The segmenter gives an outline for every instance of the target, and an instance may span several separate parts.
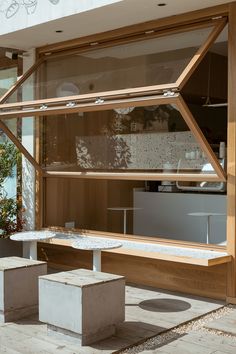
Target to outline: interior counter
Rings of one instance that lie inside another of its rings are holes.
[[[210,230],[209,243],[218,244],[225,244],[226,240],[226,195],[187,193],[146,192],[142,190],[134,189],[134,207],[141,209],[134,212],[134,235],[157,236],[172,239],[194,242],[206,243],[207,223],[207,217],[202,216],[191,216],[190,213],[216,213],[224,215],[210,216]]]

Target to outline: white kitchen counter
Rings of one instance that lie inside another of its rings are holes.
[[[141,208],[134,213],[134,226],[133,233],[136,235],[155,236],[171,239],[205,243],[206,241],[207,221],[202,218],[190,217],[189,213],[209,213],[226,214],[226,195],[191,193],[181,193],[147,192],[136,189],[134,191],[134,207]],[[211,218],[210,223],[211,233],[209,243],[219,244],[225,242],[226,238],[226,215],[219,215]]]

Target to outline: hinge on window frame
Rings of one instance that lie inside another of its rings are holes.
[[[176,90],[170,89],[172,90],[163,90],[163,96],[166,97],[171,97],[175,95],[176,94]]]
[[[212,17],[212,20],[218,20],[223,18],[223,16],[219,15],[221,16],[218,16]]]

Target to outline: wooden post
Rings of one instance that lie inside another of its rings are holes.
[[[227,301],[236,304],[236,236],[236,224],[235,220],[236,202],[236,152],[235,154],[236,146],[236,75],[236,20],[235,22],[236,14],[236,3],[234,2],[229,5],[229,27],[228,48],[229,48],[228,69],[228,140],[227,147],[228,145],[228,166],[227,171],[228,175],[227,190],[227,202],[228,200],[227,209],[227,250],[232,256],[232,262],[228,264],[227,275]]]

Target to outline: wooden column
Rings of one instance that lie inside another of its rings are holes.
[[[228,175],[227,190],[228,199],[227,212],[227,251],[232,255],[233,259],[231,263],[229,263],[227,271],[227,301],[236,304],[236,231],[236,223],[235,219],[236,205],[236,152],[235,154],[236,146],[236,70],[236,20],[235,22],[236,14],[236,3],[234,2],[229,5],[229,31],[228,44],[229,48],[228,71],[228,144],[227,142],[228,150],[228,166],[227,171]]]

